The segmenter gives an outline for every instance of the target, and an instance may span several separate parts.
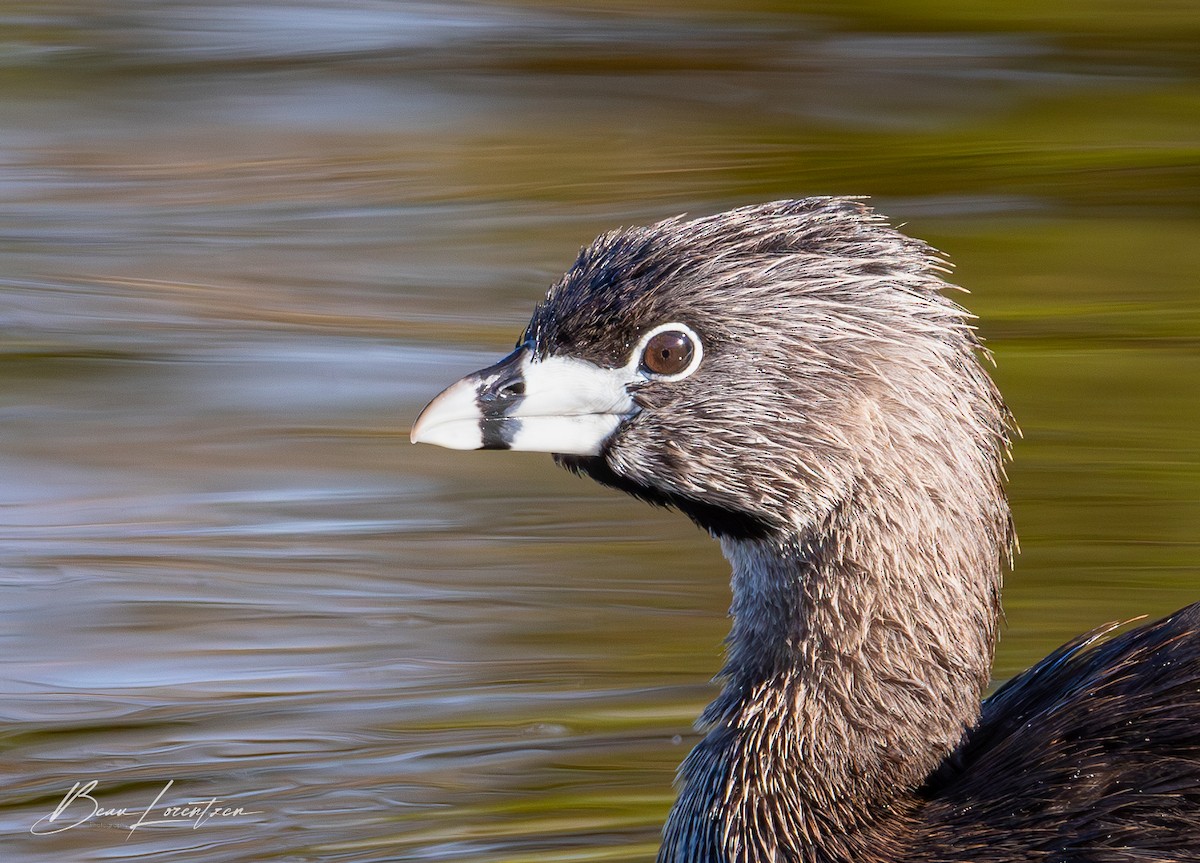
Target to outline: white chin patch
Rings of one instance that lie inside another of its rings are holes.
[[[628,369],[603,368],[582,360],[565,357],[548,357],[538,362],[527,357],[522,360],[522,373],[525,383],[524,400],[508,415],[517,421],[510,442],[510,449],[577,455],[598,455],[605,442],[625,418],[635,412],[635,406],[627,391]]]
[[[577,416],[524,416],[518,420],[509,448],[518,451],[548,452],[566,455],[599,455],[605,441],[618,427],[624,417],[611,414],[594,414]]]

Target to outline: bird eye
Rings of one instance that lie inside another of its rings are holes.
[[[646,342],[641,359],[641,366],[645,371],[657,376],[671,376],[683,373],[691,367],[696,348],[692,336],[683,331],[670,329],[655,334]]]

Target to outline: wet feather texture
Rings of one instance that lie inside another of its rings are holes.
[[[1200,861],[1200,605],[1116,637],[1104,628],[1062,648],[982,702],[997,639],[1002,571],[1011,564],[1015,540],[1003,484],[1012,418],[981,362],[986,356],[968,312],[948,297],[947,264],[936,251],[894,229],[858,199],[813,198],[767,204],[691,220],[680,218],[605,234],[588,247],[537,308],[521,342],[535,362],[568,357],[606,374],[634,366],[643,335],[672,322],[687,328],[702,344],[702,361],[681,380],[629,377],[625,387],[635,406],[588,455],[557,455],[561,465],[652,503],[677,508],[718,538],[732,566],[732,622],[720,695],[700,718],[706,735],[679,769],[679,797],[665,827],[660,863],[778,863],[782,861]]]

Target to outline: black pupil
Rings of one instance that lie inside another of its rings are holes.
[[[642,362],[644,367],[652,373],[663,375],[677,374],[685,370],[692,360],[694,349],[690,338],[685,332],[669,331],[654,335],[647,343]]]

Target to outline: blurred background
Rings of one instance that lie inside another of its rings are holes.
[[[996,679],[1001,681],[1073,635],[1109,620],[1163,614],[1200,597],[1200,11],[1192,0],[1051,0],[1037,3],[829,2],[406,3],[375,0],[0,2],[0,837],[5,861],[652,860],[676,765],[695,739],[690,722],[713,693],[728,600],[727,569],[714,544],[686,522],[557,471],[546,456],[410,448],[406,433],[419,408],[447,382],[508,350],[544,289],[595,233],[612,227],[784,197],[857,193],[950,255],[999,365],[995,373],[1023,429],[1010,479],[1023,552],[1009,581]],[[141,812],[171,780],[161,806],[217,797],[254,815],[128,831],[118,816],[46,837],[30,833],[76,783],[94,781],[98,805]]]

